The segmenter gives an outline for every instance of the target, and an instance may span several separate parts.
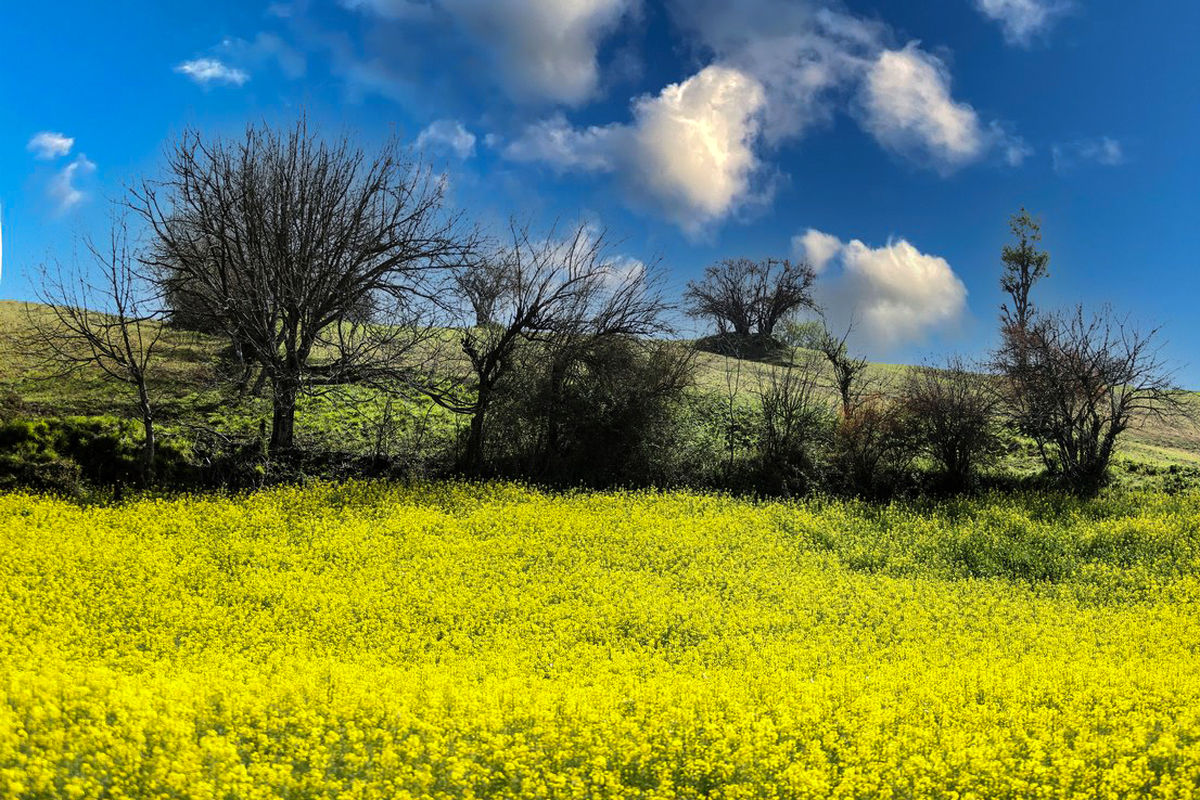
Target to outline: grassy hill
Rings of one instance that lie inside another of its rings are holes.
[[[216,372],[215,364],[224,344],[215,338],[169,329],[162,338],[163,360],[154,374],[152,389],[158,408],[159,424],[168,437],[186,440],[201,431],[219,430],[233,435],[253,435],[271,416],[266,398],[234,393]],[[131,396],[90,369],[59,377],[18,345],[28,328],[28,313],[46,313],[13,301],[0,301],[0,418],[26,418],[131,414]],[[427,401],[389,402],[372,392],[353,388],[337,394],[302,399],[296,428],[301,441],[307,445],[366,451],[375,445],[383,418],[389,419],[395,447],[418,448],[439,437],[452,438],[465,421]],[[1200,468],[1200,426],[1147,420],[1124,436],[1118,470],[1132,476],[1179,468]],[[737,404],[752,404],[757,391],[775,365],[700,352],[696,356],[698,391],[732,397]],[[885,391],[898,383],[907,367],[893,364],[871,364],[867,376]],[[1021,472],[1037,469],[1029,452],[1013,451],[1006,467]]]

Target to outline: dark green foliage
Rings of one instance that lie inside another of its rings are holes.
[[[527,476],[544,482],[598,485],[635,484],[671,481],[661,459],[662,449],[678,436],[676,412],[691,381],[691,356],[684,348],[668,343],[642,342],[622,337],[604,337],[549,351],[531,344],[516,355],[522,362],[499,387],[492,411],[492,429],[485,443],[486,460],[497,474]]]
[[[777,364],[787,363],[791,360],[792,348],[771,334],[751,334],[722,333],[702,338],[695,342],[695,349],[737,359]]]
[[[135,422],[109,417],[68,417],[63,419],[11,420],[0,424],[0,488],[19,486],[76,495],[85,485],[118,487],[135,484],[139,478],[141,444]],[[158,464],[164,479],[180,475],[183,466],[183,455],[169,445],[160,448]]]

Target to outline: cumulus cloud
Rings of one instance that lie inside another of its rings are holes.
[[[1027,46],[1039,35],[1047,31],[1057,19],[1069,10],[1069,4],[1061,0],[975,0],[976,8],[987,17],[1001,25],[1005,39],[1012,44]]]
[[[75,142],[74,138],[66,136],[58,132],[43,131],[34,135],[27,144],[27,149],[34,154],[36,158],[48,160],[67,155],[71,150]]]
[[[80,181],[95,172],[97,166],[85,156],[81,154],[68,164],[51,179],[48,189],[48,193],[54,202],[58,213],[62,214],[68,212],[86,199],[86,194],[79,185]]]
[[[841,251],[843,246],[841,241],[838,237],[813,229],[809,229],[802,235],[792,237],[792,249],[798,260],[805,261],[818,273],[823,272],[828,265]]]
[[[1121,143],[1116,139],[1107,136],[1091,139],[1083,139],[1061,144],[1057,144],[1052,147],[1052,156],[1053,166],[1056,172],[1063,173],[1089,163],[1105,166],[1116,166],[1125,162],[1125,155]]]
[[[736,4],[721,0],[675,0],[671,3],[673,19],[715,60],[753,76],[765,87],[767,99],[764,115],[764,136],[770,143],[804,134],[810,127],[830,121],[845,90],[861,79],[887,32],[882,25],[801,0],[744,0]]]
[[[422,131],[417,138],[415,144],[418,149],[447,151],[452,153],[464,161],[475,153],[476,136],[466,129],[460,121],[442,119],[435,121]]]
[[[950,74],[941,60],[911,44],[901,50],[883,50],[869,71],[862,92],[865,127],[885,148],[933,166],[943,171],[950,171],[978,158],[987,147],[988,137],[974,109],[968,104],[955,101],[950,94]]]
[[[205,86],[216,83],[240,86],[249,80],[249,74],[240,68],[232,67],[217,59],[211,58],[200,58],[181,63],[175,67],[175,72],[185,75],[200,84]]]
[[[509,92],[520,99],[544,100],[576,105],[593,96],[599,85],[598,46],[633,6],[634,0],[442,0],[443,5],[481,42],[492,49]]]
[[[672,219],[686,228],[698,227],[726,216],[747,198],[759,162],[752,148],[760,129],[759,114],[766,102],[761,84],[747,74],[728,67],[710,66],[683,82],[666,86],[657,97],[639,99],[634,108],[635,121],[631,131],[634,186]]]
[[[632,201],[648,206],[694,235],[706,226],[727,216],[752,198],[753,180],[761,166],[752,146],[760,133],[765,96],[763,86],[749,75],[732,68],[713,65],[680,83],[667,85],[658,95],[641,97],[634,102],[632,123],[576,129],[559,116],[533,126],[503,150],[511,160],[544,162],[559,170],[618,171]]]
[[[966,311],[967,289],[946,260],[938,256],[923,253],[904,239],[893,240],[883,247],[872,248],[858,239],[843,244],[837,237],[811,229],[793,240],[795,255],[812,263],[838,264],[840,270],[821,283],[820,298],[836,326],[855,322],[857,332],[874,345],[897,346],[922,339],[933,331],[956,323]]]
[[[945,173],[995,152],[1008,165],[1019,165],[1030,151],[1023,141],[996,122],[984,122],[970,105],[957,100],[951,95],[949,70],[941,60],[912,43],[899,50],[887,46],[892,34],[884,24],[851,14],[815,0],[745,0],[734,5],[723,0],[673,0],[673,17],[720,63],[731,65],[758,80],[765,87],[764,140],[771,144],[803,135],[810,127],[828,122],[839,109],[856,108],[859,121],[885,148]]]
[[[547,165],[559,172],[581,171],[586,172],[608,172],[617,169],[620,144],[627,127],[620,125],[594,126],[583,128],[573,127],[562,114],[557,114],[528,126],[519,137],[502,148],[503,155],[511,160],[526,163],[539,162]]]

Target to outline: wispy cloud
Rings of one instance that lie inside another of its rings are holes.
[[[437,150],[450,151],[460,159],[464,160],[472,156],[475,152],[476,136],[466,129],[460,121],[442,119],[435,121],[421,132],[417,138],[415,145],[420,150]]]
[[[232,67],[217,59],[211,58],[200,58],[184,62],[176,66],[174,71],[187,76],[201,85],[207,85],[218,83],[240,86],[247,82],[250,77],[248,73],[241,69]]]
[[[976,6],[981,13],[1000,24],[1006,41],[1012,44],[1027,46],[1035,39],[1049,30],[1058,19],[1070,10],[1070,3],[1065,0],[975,0]]]
[[[33,153],[36,158],[48,160],[67,155],[71,150],[75,142],[74,138],[66,136],[58,132],[43,131],[38,133],[31,138],[27,145],[27,149]]]
[[[1124,163],[1126,159],[1123,147],[1117,139],[1105,136],[1102,137],[1084,139],[1053,145],[1052,150],[1053,166],[1056,172],[1062,173],[1090,163],[1105,166],[1117,166]]]
[[[57,213],[64,214],[76,207],[86,199],[87,195],[79,185],[80,181],[95,172],[97,166],[84,155],[82,153],[64,167],[52,178],[48,187],[48,193],[54,202]]]
[[[381,18],[407,22],[432,19],[435,5],[492,60],[498,81],[511,97],[521,100],[578,105],[596,95],[600,82],[598,55],[601,44],[638,5],[638,0],[449,0],[430,3],[413,0],[341,0],[342,6],[369,12]]]

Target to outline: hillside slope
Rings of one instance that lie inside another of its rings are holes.
[[[104,381],[96,370],[85,370],[66,377],[54,376],[46,366],[23,352],[18,342],[28,329],[26,304],[0,300],[0,417],[46,417],[76,415],[121,415],[130,412],[130,399],[120,388]],[[181,426],[224,426],[235,432],[249,432],[270,414],[263,398],[232,397],[217,379],[213,364],[223,345],[219,340],[187,332],[168,331],[163,340],[164,358],[152,381],[161,421],[168,431]],[[302,403],[297,430],[308,442],[343,444],[363,439],[383,408],[380,400],[367,392],[351,393],[352,401],[330,397],[308,398]],[[1147,420],[1125,436],[1121,454],[1130,461],[1161,466],[1180,465],[1200,467],[1200,426]],[[750,402],[772,368],[769,364],[701,352],[697,354],[697,383],[700,390],[727,396],[732,393],[740,402]],[[462,422],[431,404],[407,404],[403,410],[411,419],[436,424],[444,430]],[[902,365],[872,364],[868,375],[882,387],[894,386],[908,368]]]

